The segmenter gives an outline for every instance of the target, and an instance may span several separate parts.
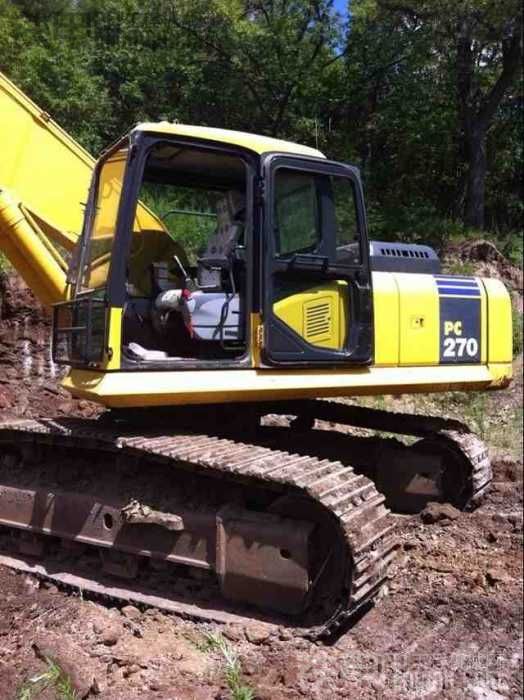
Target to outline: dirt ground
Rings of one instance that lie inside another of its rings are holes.
[[[418,516],[396,516],[402,549],[387,594],[349,629],[328,644],[310,643],[282,629],[269,635],[260,625],[222,627],[189,621],[153,610],[141,611],[129,605],[119,610],[112,603],[65,592],[31,577],[0,568],[0,699],[95,697],[113,700],[148,698],[176,700],[241,699],[408,698],[467,698],[492,700],[522,697],[522,475],[521,446],[517,444],[493,449],[495,480],[489,497],[477,511],[429,524]],[[74,401],[56,385],[61,370],[52,364],[48,349],[48,321],[17,279],[11,277],[0,292],[0,417],[69,414],[92,416],[99,410],[86,402]],[[493,420],[515,421],[522,404],[521,364],[517,364],[517,380],[511,389],[490,397],[486,410]],[[70,691],[60,690],[57,684],[42,691],[36,679],[50,670],[46,658],[54,659],[70,682]],[[232,683],[232,668],[240,685]],[[508,442],[521,440],[518,432]]]

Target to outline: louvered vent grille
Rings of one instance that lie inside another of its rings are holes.
[[[332,332],[332,323],[331,304],[329,300],[323,300],[304,305],[304,322],[305,338],[310,342],[315,343],[315,341],[319,341],[331,336]]]

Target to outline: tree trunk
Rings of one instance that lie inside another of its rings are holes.
[[[471,133],[466,135],[467,143],[468,163],[469,167],[467,176],[466,193],[465,220],[466,226],[481,230],[484,228],[485,183],[487,170],[486,147],[486,131],[476,126],[471,131]]]
[[[455,28],[457,35],[456,53],[457,76],[457,97],[461,124],[465,147],[465,161],[467,165],[466,196],[464,219],[465,225],[478,229],[484,229],[485,186],[487,170],[486,148],[487,132],[499,106],[518,73],[522,56],[522,15],[518,13],[500,29],[498,41],[502,50],[502,69],[497,79],[489,91],[483,94],[480,87],[479,77],[475,78],[476,54],[480,55],[475,47],[479,42],[474,39],[474,29],[479,19],[469,11],[460,14]]]

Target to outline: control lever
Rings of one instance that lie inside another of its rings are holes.
[[[175,254],[173,257],[173,259],[181,273],[182,276],[184,280],[184,286],[187,288],[191,280],[181,261],[180,260],[179,256]]]

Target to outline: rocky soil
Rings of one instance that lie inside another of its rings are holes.
[[[515,456],[519,450],[493,450],[495,481],[486,502],[472,514],[461,514],[446,506],[430,509],[422,516],[396,516],[401,544],[395,575],[385,596],[339,637],[326,644],[311,644],[282,629],[270,635],[259,625],[221,627],[194,622],[151,610],[139,610],[129,605],[119,609],[110,602],[88,599],[0,567],[0,698],[10,699],[93,697],[115,700],[146,698],[196,700],[257,698],[271,700],[362,698],[464,698],[492,700],[522,697],[522,462]],[[48,345],[49,322],[22,284],[11,276],[0,292],[0,417],[70,414],[93,416],[100,410],[86,402],[73,400],[56,385],[61,371],[50,360]],[[487,410],[513,415],[522,408],[521,370],[511,391],[499,393]],[[55,660],[70,688],[34,681],[43,675],[50,677],[48,659]]]

